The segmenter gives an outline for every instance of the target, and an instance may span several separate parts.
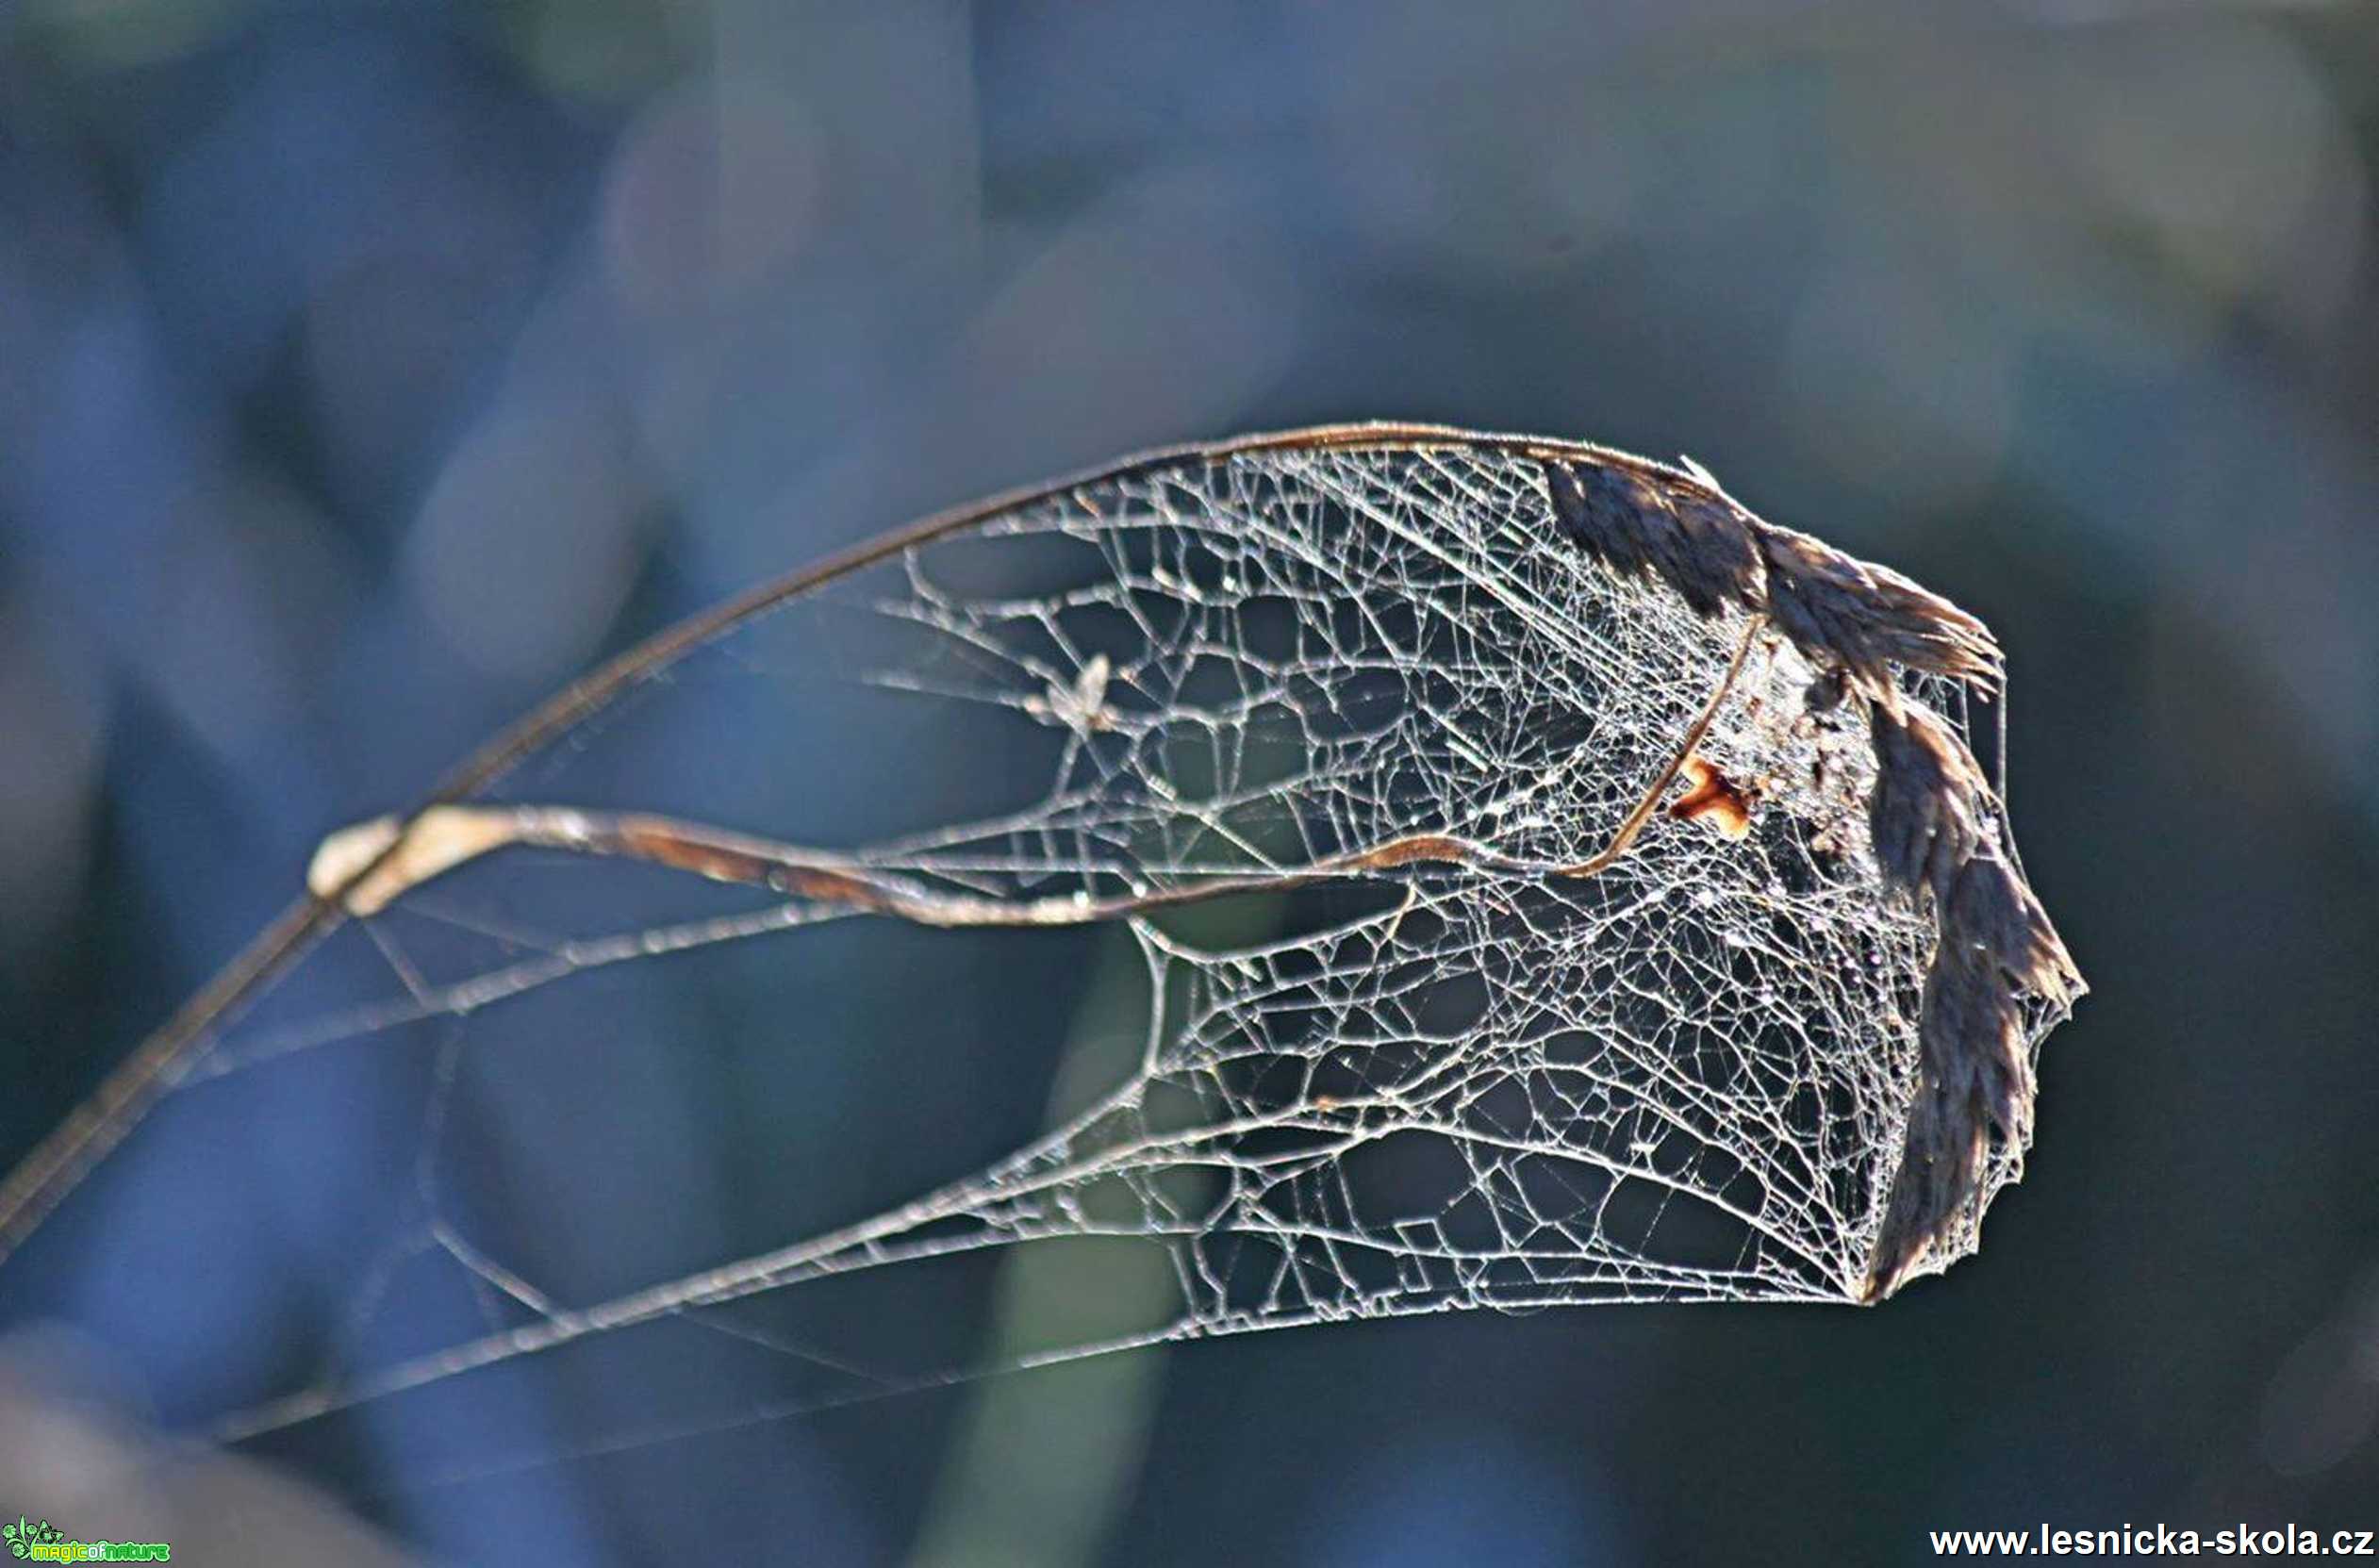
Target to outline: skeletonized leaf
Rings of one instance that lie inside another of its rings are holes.
[[[264,962],[245,1021],[201,1018],[158,1084],[346,1071],[399,1048],[433,1065],[400,1143],[413,1178],[370,1213],[346,1295],[358,1324],[329,1374],[234,1421],[250,1432],[663,1322],[760,1335],[738,1312],[830,1281],[898,1281],[963,1255],[1071,1243],[1122,1250],[1157,1265],[1124,1322],[1083,1317],[1028,1362],[1152,1340],[1456,1308],[1676,1300],[1871,1300],[1972,1250],[1989,1197],[2018,1174],[2032,1123],[2034,1052],[2081,987],[2015,860],[2003,808],[1964,738],[1974,703],[2001,684],[2000,654],[1980,622],[1904,578],[1756,519],[1699,475],[1576,444],[1361,426],[1166,454],[943,519],[750,599],[573,692],[468,768],[431,812],[368,825],[326,845],[303,925],[350,927],[294,973]],[[883,1158],[919,1179],[888,1206],[760,1215],[761,1247],[708,1212],[704,1176],[622,1133],[599,1170],[525,1153],[537,1119],[581,1106],[666,1138],[669,1071],[733,1036],[788,1061],[845,1060],[917,1100],[924,1143],[887,1135]],[[1032,1008],[950,1009],[980,961],[1042,974],[1100,932],[1132,954],[1136,1015],[1104,1080],[1014,1153],[950,1148],[943,1077],[976,1085],[1029,1053],[1006,1030]],[[799,1000],[755,1001],[855,921],[892,929],[907,1023],[821,1000],[875,970],[799,971]],[[604,1248],[524,1231],[523,1210],[600,1238],[630,1192],[683,1223]],[[429,1292],[468,1282],[487,1320],[405,1319],[401,1284]],[[13,1182],[8,1224],[54,1197],[71,1151]],[[861,1378],[860,1392],[936,1378],[953,1363],[923,1358]],[[812,1332],[806,1362],[843,1364]]]

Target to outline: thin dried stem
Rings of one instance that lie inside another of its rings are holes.
[[[1693,723],[1603,850],[1581,864],[1555,865],[1519,860],[1454,834],[1415,833],[1297,867],[1231,875],[1141,892],[1100,897],[1078,894],[1016,900],[951,893],[840,854],[665,816],[606,813],[555,806],[438,806],[404,826],[383,817],[330,835],[317,855],[309,882],[324,897],[342,896],[351,914],[369,917],[423,882],[501,849],[529,847],[644,862],[725,883],[760,886],[800,900],[940,928],[1051,928],[1104,923],[1239,896],[1280,893],[1347,877],[1376,876],[1425,865],[1452,866],[1515,876],[1576,880],[1595,876],[1625,857],[1734,689],[1762,624],[1754,617]],[[360,879],[352,870],[359,864],[374,868]]]

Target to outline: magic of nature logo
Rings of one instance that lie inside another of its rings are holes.
[[[30,1520],[21,1514],[17,1521],[0,1524],[0,1541],[5,1541],[11,1558],[38,1561],[170,1561],[170,1543],[160,1542],[136,1543],[72,1539],[46,1519]]]

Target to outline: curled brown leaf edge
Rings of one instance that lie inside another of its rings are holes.
[[[1870,1304],[1890,1296],[1917,1273],[1981,1198],[1991,1147],[2024,1148],[2030,1141],[2036,1090],[2024,1012],[2027,999],[2068,1009],[2084,989],[2078,971],[2001,835],[2003,817],[1994,793],[1964,740],[1930,710],[1903,697],[1900,670],[1926,671],[1993,694],[2004,685],[2004,656],[1985,625],[1956,605],[1889,569],[1858,560],[1816,538],[1763,521],[1703,478],[1657,468],[1540,456],[1554,519],[1563,537],[1614,573],[1664,584],[1705,619],[1738,611],[1763,617],[1822,673],[1809,695],[1813,711],[1851,700],[1865,706],[1876,769],[1868,814],[1874,850],[1888,892],[1929,911],[1938,935],[1918,1016],[1919,1072],[1903,1144],[1858,1296]]]

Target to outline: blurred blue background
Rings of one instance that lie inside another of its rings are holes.
[[[1029,1376],[672,1461],[632,1481],[568,1463],[429,1494],[391,1448],[277,1454],[404,1541],[467,1558],[537,1545],[560,1560],[648,1560],[696,1531],[814,1562],[1634,1562],[1915,1560],[1928,1527],[2379,1523],[2379,11],[2338,7],[2102,0],[1900,3],[832,5],[767,0],[265,5],[252,0],[17,0],[0,20],[0,1162],[22,1152],[289,896],[325,830],[394,804],[589,662],[744,584],[933,507],[1162,441],[1345,418],[1396,417],[1573,435],[1705,462],[1762,514],[1899,567],[1985,616],[2010,649],[2012,801],[2030,870],[2096,990],[2046,1052],[2039,1145],[1977,1258],[1875,1313],[1703,1309],[1453,1318],[1259,1337]],[[253,1281],[140,1305],[129,1252],[185,1234],[156,1215],[98,1225],[0,1283],[0,1319],[74,1318],[169,1426],[220,1411],[289,1332],[266,1242],[210,1231]],[[1077,950],[1047,959],[1047,1017],[999,1023],[1042,1061],[973,1064],[923,1135],[992,1093],[1029,1129],[1095,987]],[[783,1136],[805,1169],[877,1161],[867,1075],[849,1072]],[[288,1181],[352,1128],[290,1126]],[[984,1032],[964,980],[950,992],[952,1049]],[[203,1197],[240,1214],[253,1171]],[[620,1226],[682,1224],[659,1197]]]

